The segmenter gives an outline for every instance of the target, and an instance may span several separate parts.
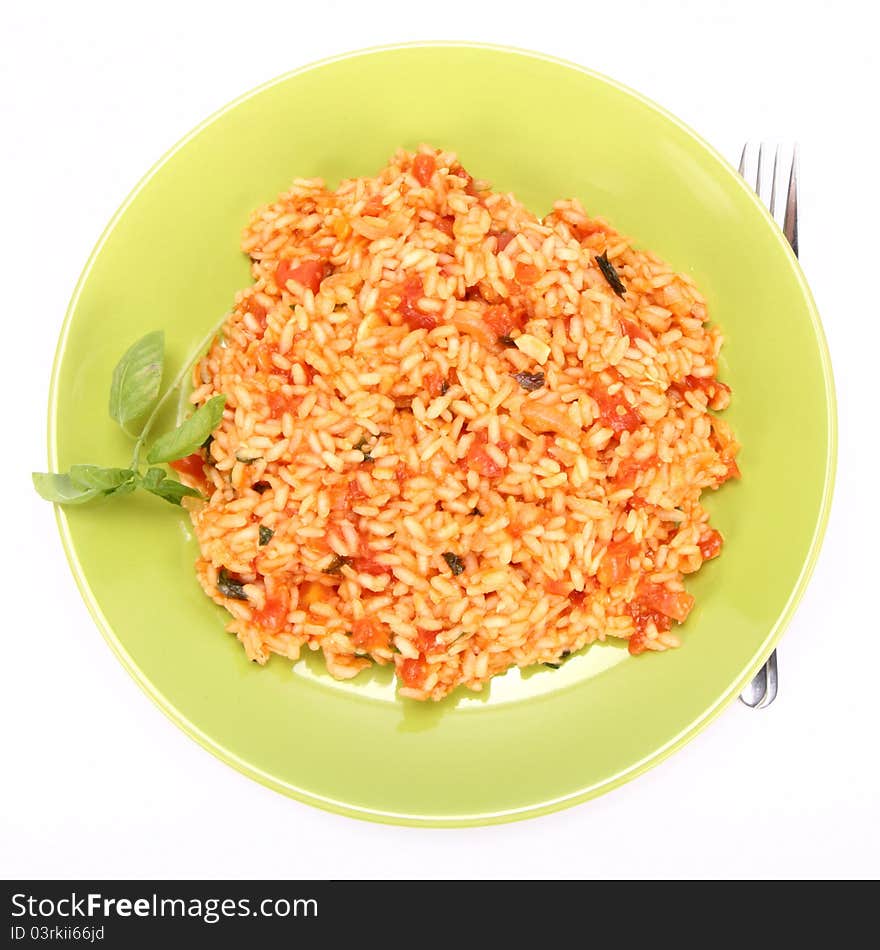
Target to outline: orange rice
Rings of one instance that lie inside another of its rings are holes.
[[[194,369],[194,404],[225,393],[227,410],[208,447],[182,467],[185,480],[206,490],[209,501],[190,507],[200,551],[197,574],[207,594],[232,614],[230,627],[251,659],[264,664],[273,652],[295,661],[304,645],[323,651],[331,675],[349,679],[373,662],[395,666],[401,696],[439,700],[460,684],[475,690],[513,665],[555,664],[594,641],[622,637],[633,655],[679,645],[671,625],[685,620],[694,602],[681,581],[720,551],[721,539],[700,503],[701,492],[737,475],[736,444],[727,425],[710,411],[727,407],[730,389],[715,379],[722,338],[693,282],[572,201],[559,201],[544,219],[468,175],[453,154],[423,146],[415,155],[400,150],[377,177],[348,180],[332,191],[320,180],[298,180],[274,202],[253,214],[241,244],[252,260],[253,285],[240,292],[219,338]]]

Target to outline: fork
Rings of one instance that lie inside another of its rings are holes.
[[[777,652],[774,648],[770,656],[740,695],[740,701],[752,708],[765,708],[775,700],[778,690],[778,675]],[[788,177],[788,186],[782,226],[784,234],[797,258],[798,254],[797,144],[792,149],[791,165]],[[748,140],[743,148],[738,169],[739,174],[753,187],[757,195],[761,198],[762,170],[766,174],[764,161],[765,143],[760,142],[754,177],[750,178],[746,173],[748,155],[751,150]],[[778,170],[780,150],[777,146],[773,157],[769,209],[770,214],[775,220]]]

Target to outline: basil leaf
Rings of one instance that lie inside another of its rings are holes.
[[[164,332],[154,331],[133,344],[125,353],[113,371],[109,402],[109,415],[123,427],[141,416],[154,405],[158,398],[164,366]]]
[[[218,571],[217,587],[218,591],[224,596],[231,599],[247,601],[248,599],[241,581],[234,579],[224,566]]]
[[[142,478],[142,485],[146,490],[151,491],[167,478],[167,474],[164,469],[152,467],[148,469]]]
[[[593,257],[603,275],[610,286],[619,297],[623,298],[627,291],[614,266],[608,259],[606,250],[602,255]]]
[[[132,492],[138,487],[138,482],[134,476],[132,478],[124,482],[117,487],[105,493],[107,497],[124,495]]]
[[[183,458],[195,452],[218,425],[221,419],[226,400],[225,394],[214,397],[195,411],[193,415],[173,431],[158,438],[147,455],[148,463],[167,462]]]
[[[266,526],[261,524],[258,531],[259,537],[259,546],[266,546],[274,535],[274,530]]]
[[[172,504],[179,506],[183,497],[202,497],[199,492],[175,480],[167,478],[155,484],[147,484],[145,479],[142,486],[149,492]]]
[[[35,488],[42,498],[55,503],[71,505],[84,503],[100,494],[102,490],[94,488],[89,489],[80,487],[74,483],[68,474],[46,473],[32,473],[32,479]]]
[[[111,492],[119,488],[124,484],[131,481],[133,486],[134,473],[131,469],[109,468],[93,465],[73,465],[70,470],[70,480],[78,487],[84,489],[94,489]]]

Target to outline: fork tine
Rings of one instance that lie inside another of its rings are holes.
[[[764,694],[757,708],[763,708],[770,705],[776,698],[778,691],[778,674],[777,653],[774,649],[764,667],[766,676],[766,686]]]
[[[775,218],[775,213],[777,186],[777,170],[779,155],[779,146],[777,145],[774,157],[773,164],[770,202],[769,207],[770,215]]]
[[[755,191],[760,198],[761,193],[761,174],[763,161],[764,145],[763,140],[759,145],[757,169],[755,187]]]
[[[739,164],[738,168],[738,172],[741,177],[745,178],[746,157],[749,145],[749,141],[746,141],[743,147]]]
[[[795,256],[799,256],[798,239],[798,184],[797,180],[798,164],[798,148],[796,142],[793,149],[792,161],[783,225],[783,231],[791,246]]]

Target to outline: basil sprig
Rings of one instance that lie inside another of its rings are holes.
[[[34,488],[45,500],[64,505],[82,504],[95,498],[126,494],[140,488],[178,507],[184,497],[202,497],[199,492],[168,476],[166,470],[155,465],[184,458],[199,450],[221,422],[226,400],[224,394],[211,398],[175,429],[156,438],[147,453],[148,468],[142,472],[140,456],[153,424],[168,397],[180,387],[192,363],[204,350],[217,331],[213,329],[162,396],[160,392],[164,368],[164,334],[160,331],[149,333],[131,346],[116,365],[112,377],[109,400],[109,414],[135,442],[132,458],[128,468],[108,467],[91,464],[74,464],[67,473],[32,473]],[[146,420],[136,435],[128,428],[145,416]]]

